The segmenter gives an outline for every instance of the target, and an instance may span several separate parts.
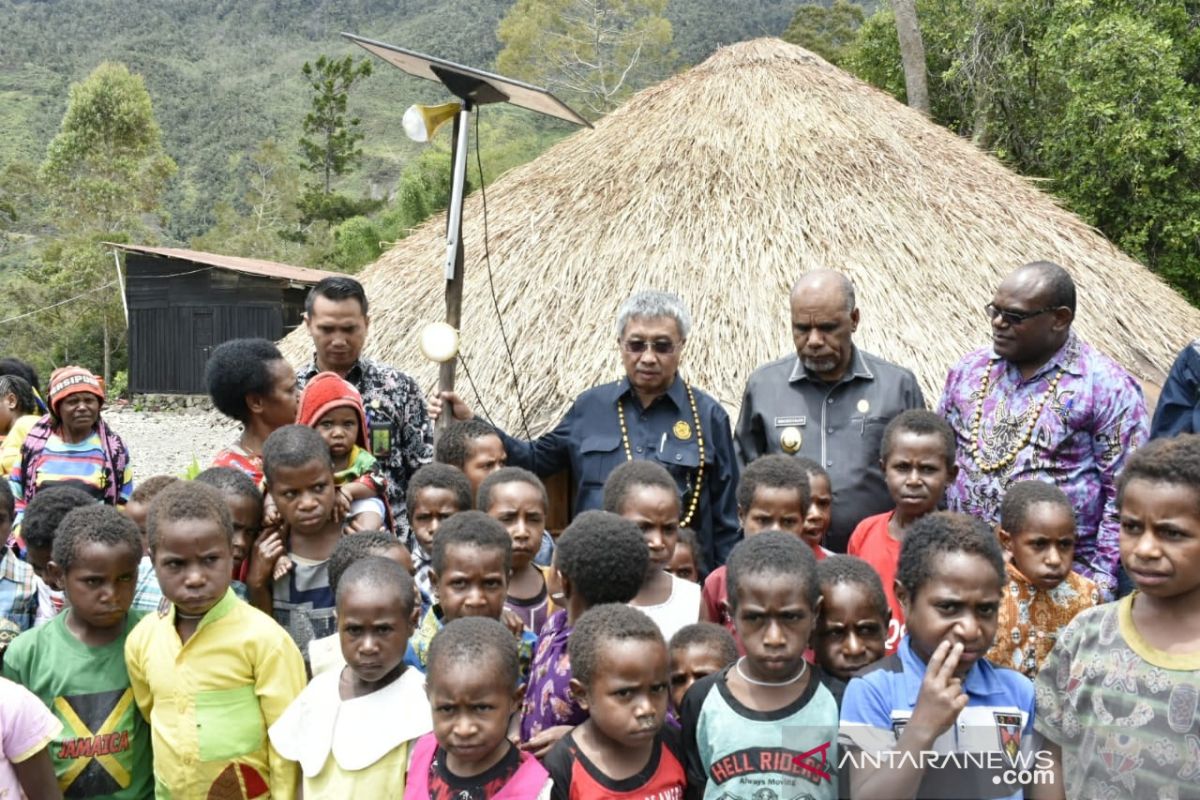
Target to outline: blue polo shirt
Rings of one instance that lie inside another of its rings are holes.
[[[700,464],[699,437],[703,435],[704,459],[695,517],[689,524],[695,530],[708,569],[719,567],[740,538],[735,495],[739,472],[729,415],[713,397],[691,385],[696,407],[694,415],[683,380],[678,375],[671,386],[647,408],[642,408],[627,379],[598,386],[581,393],[555,429],[532,441],[520,440],[500,431],[509,466],[519,466],[545,477],[569,468],[576,488],[573,514],[603,507],[603,484],[611,472],[630,456],[658,462],[673,475],[681,493],[681,515],[686,517]],[[629,446],[627,455],[619,421],[618,403],[623,410]],[[695,430],[698,416],[701,431]]]
[[[1046,769],[1050,765],[1034,757],[1034,694],[1032,682],[1017,671],[996,667],[983,658],[972,667],[962,683],[969,702],[954,724],[936,739],[922,759],[926,771],[916,797],[925,798],[1023,798],[1019,772]],[[875,769],[877,759],[882,759],[882,769],[888,769],[888,757],[914,710],[927,666],[912,649],[910,637],[904,636],[896,653],[864,669],[848,683],[842,702],[839,744],[848,751],[843,763]]]

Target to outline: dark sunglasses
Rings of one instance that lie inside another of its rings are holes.
[[[669,355],[674,353],[676,349],[676,343],[668,339],[648,341],[637,339],[631,339],[623,341],[622,346],[625,351],[631,354],[643,354],[649,347],[655,354],[662,355]]]
[[[1057,310],[1058,306],[1048,307],[1033,311],[1025,312],[1006,309],[990,303],[984,307],[990,321],[1000,317],[1007,325],[1016,326],[1038,316]]]

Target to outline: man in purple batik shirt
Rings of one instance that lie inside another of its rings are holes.
[[[1040,480],[1058,485],[1071,499],[1077,518],[1078,538],[1073,569],[1097,582],[1107,599],[1113,597],[1119,562],[1116,480],[1130,452],[1148,440],[1148,414],[1139,384],[1120,365],[1078,338],[1071,329],[1076,307],[1074,282],[1065,270],[1051,262],[1034,262],[1018,268],[1002,282],[986,310],[991,321],[993,346],[970,353],[950,371],[938,409],[955,430],[958,444],[958,477],[945,493],[949,507],[996,524],[1006,487],[1021,480]]]

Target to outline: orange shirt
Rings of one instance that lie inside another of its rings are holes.
[[[894,586],[901,546],[901,542],[891,537],[888,531],[889,524],[895,512],[891,511],[869,517],[861,521],[851,535],[847,550],[848,554],[862,559],[869,563],[879,574],[892,615],[886,641],[888,655],[895,653],[899,643],[905,632],[903,611],[895,595]]]

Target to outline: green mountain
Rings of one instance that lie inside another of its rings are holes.
[[[169,219],[166,235],[183,242],[212,226],[214,205],[234,195],[232,160],[271,136],[292,151],[309,101],[299,67],[322,54],[364,53],[337,35],[344,30],[469,64],[490,67],[499,49],[494,30],[513,0],[107,0],[0,0],[0,167],[13,161],[39,162],[63,115],[70,83],[82,79],[102,60],[120,60],[145,77],[167,148],[180,167],[166,202]],[[400,132],[400,118],[410,103],[442,98],[438,86],[407,77],[381,63],[352,97],[352,111],[363,119],[365,166],[354,176],[352,190],[383,197],[391,190],[404,165],[419,151]],[[796,0],[671,0],[668,10],[683,65],[699,62],[721,44],[783,32],[797,4]]]

